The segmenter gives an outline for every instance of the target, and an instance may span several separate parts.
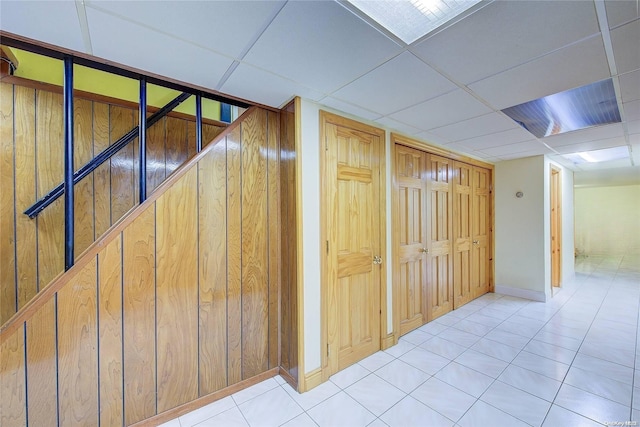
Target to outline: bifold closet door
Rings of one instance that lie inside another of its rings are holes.
[[[399,226],[395,231],[398,235],[395,241],[399,242],[398,257],[398,277],[397,281],[399,302],[397,306],[399,310],[400,324],[400,334],[403,335],[427,322],[426,305],[427,259],[426,224],[427,219],[426,208],[426,154],[418,150],[396,145],[396,155],[397,199],[399,219]]]
[[[460,162],[455,162],[453,171],[454,181],[453,189],[454,193],[454,232],[453,265],[454,271],[453,275],[454,283],[454,308],[457,308],[467,303],[473,299],[472,285],[471,281],[472,259],[472,187],[471,182],[473,174],[473,167],[468,164]]]
[[[428,276],[427,281],[428,295],[427,299],[428,307],[428,320],[432,320],[451,311],[453,307],[454,290],[453,285],[453,256],[452,252],[453,224],[453,197],[452,160],[434,155],[428,155],[427,159],[428,171],[427,187],[429,195],[428,206],[427,234],[428,252],[427,256],[428,262],[427,270]]]
[[[491,226],[490,216],[491,202],[491,171],[487,169],[477,167],[473,167],[472,188],[472,265],[471,278],[473,298],[476,298],[488,292],[490,287],[490,272],[491,250],[490,246]]]

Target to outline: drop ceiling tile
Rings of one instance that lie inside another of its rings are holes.
[[[81,33],[75,2],[71,1],[11,1],[1,0],[0,5],[0,29],[6,31],[77,51],[86,52]]]
[[[511,160],[519,158],[524,158],[534,156],[545,155],[549,155],[554,153],[550,150],[543,146],[539,149],[538,149],[517,153],[508,153],[498,156],[500,160]]]
[[[621,89],[621,94],[623,102],[629,102],[634,101],[640,99],[640,70],[639,70],[619,76],[620,87]]]
[[[336,2],[322,1],[289,1],[244,58],[245,61],[260,68],[267,69],[306,86],[311,87],[328,94],[397,55],[402,50],[400,46],[353,14]]]
[[[381,114],[362,108],[332,97],[325,97],[320,100],[320,103],[327,106],[340,111],[359,117],[369,120],[374,120],[380,118]]]
[[[627,124],[628,131],[630,135],[636,134],[640,134],[640,120],[636,120],[638,121],[628,121]]]
[[[639,19],[622,26],[611,31],[611,38],[617,70],[618,73],[620,74],[635,70],[640,68],[640,50],[638,47],[640,39],[640,19]]]
[[[601,126],[593,127],[585,129],[547,137],[542,139],[543,142],[554,148],[557,147],[574,144],[587,141],[606,139],[610,138],[623,137],[624,133],[622,125],[623,124],[618,123]]]
[[[390,115],[391,118],[410,125],[419,129],[427,130],[443,126],[491,112],[489,108],[464,91],[460,89],[454,91],[398,112]]]
[[[610,77],[608,65],[601,37],[599,35],[557,51],[538,59],[480,81],[468,86],[497,109],[503,109],[555,93],[574,88]]]
[[[457,88],[454,84],[410,53],[405,52],[333,93],[333,96],[356,104],[384,115],[389,114],[443,94]]]
[[[505,131],[468,139],[457,141],[456,144],[467,149],[480,150],[497,146],[513,144],[524,141],[531,140],[532,136],[530,133],[521,128],[516,128]]]
[[[502,158],[504,155],[521,154],[526,153],[526,155],[544,154],[552,151],[534,139],[532,140],[506,145],[484,149],[479,151],[488,155]],[[521,156],[525,158],[525,155]]]
[[[576,144],[568,145],[557,147],[553,147],[555,151],[561,154],[565,154],[609,148],[621,146],[627,144],[622,136],[618,138],[611,138],[599,140],[584,142]]]
[[[221,91],[228,94],[236,96],[273,107],[280,107],[287,101],[296,95],[315,101],[322,98],[324,94],[296,83],[279,76],[246,64],[240,64],[222,86]]]
[[[265,1],[86,1],[87,6],[105,10],[171,35],[213,50],[217,52],[237,58],[245,51],[281,8],[285,1]],[[177,58],[184,58],[179,54]]]
[[[414,135],[420,133],[420,129],[410,126],[392,119],[388,117],[383,117],[376,120],[376,122],[392,131],[393,131],[407,135]]]
[[[87,16],[94,54],[102,58],[163,76],[206,87],[212,89],[216,89],[216,85],[233,61],[229,58],[178,40],[144,27],[132,23],[95,9],[87,8]],[[172,52],[179,53],[179,58],[173,58],[168,55]],[[181,61],[180,58],[188,58],[188,61]]]
[[[595,9],[592,2],[580,1],[496,1],[465,18],[459,22],[410,48],[415,53],[429,63],[441,69],[460,82],[468,84],[523,63],[529,60],[599,32]]]
[[[427,143],[436,145],[440,146],[444,146],[452,142],[444,138],[433,134],[429,132],[421,132],[413,136],[416,138]]]
[[[625,103],[623,103],[623,107],[625,115],[627,121],[635,121],[640,120],[640,100],[636,101]]]
[[[629,22],[640,17],[640,9],[637,0],[605,0],[606,11],[610,29]]]
[[[589,163],[583,163],[579,166],[586,172],[591,171],[601,171],[604,169],[615,169],[626,168],[631,167],[631,163],[630,158],[624,158],[626,159],[621,159],[603,162]]]
[[[516,124],[510,119],[499,113],[490,113],[485,115],[466,120],[449,125],[437,128],[431,130],[432,133],[442,136],[452,141],[458,141],[476,136],[480,136],[515,128]]]

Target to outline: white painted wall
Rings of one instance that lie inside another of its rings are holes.
[[[495,277],[496,291],[539,300],[551,299],[550,214],[550,160],[544,156],[536,156],[500,162],[495,165]],[[557,165],[561,169],[562,191],[562,274],[561,283],[572,281],[575,275],[574,263],[573,172]],[[518,191],[522,191],[525,195],[521,198],[515,197]]]
[[[575,222],[576,248],[579,254],[596,255],[640,254],[640,185],[629,185],[625,186],[616,186],[576,188],[575,193]]]

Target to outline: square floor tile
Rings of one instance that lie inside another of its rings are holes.
[[[418,329],[424,332],[428,333],[432,335],[436,335],[449,328],[448,327],[448,326],[435,322],[430,322],[418,328]]]
[[[457,422],[464,414],[475,402],[476,398],[446,383],[435,378],[431,378],[411,393],[411,396],[450,419]]]
[[[570,350],[534,339],[527,344],[524,348],[524,350],[556,361],[570,365],[572,362],[577,352]]]
[[[397,359],[392,362],[384,366],[376,371],[375,374],[406,393],[410,392],[430,378],[430,375],[421,370],[410,365],[398,359]]]
[[[264,426],[278,426],[300,415],[303,411],[302,409],[286,391],[281,387],[277,387],[246,402],[238,406],[245,418],[251,426],[263,425]]]
[[[579,353],[578,352],[572,366],[590,372],[597,372],[598,375],[603,376],[628,384],[632,385],[634,380],[634,371],[632,368],[614,363],[604,360]]]
[[[452,362],[436,374],[435,377],[446,383],[463,391],[475,397],[480,397],[495,379],[454,362]]]
[[[578,350],[583,340],[580,340],[555,334],[542,329],[534,338],[536,340],[541,341],[571,350],[576,351]]]
[[[406,393],[400,390],[374,374],[373,373],[345,389],[344,391],[376,416],[380,416],[392,406],[406,396]]]
[[[553,401],[562,383],[553,379],[532,371],[512,364],[508,366],[502,374],[498,378],[498,380],[550,402]]]
[[[617,349],[613,349],[599,343],[589,342],[585,341],[578,352],[594,357],[595,357],[632,368],[634,367],[635,359],[635,351],[626,351]]]
[[[283,427],[317,427],[317,424],[311,419],[307,413],[302,413],[302,414],[292,419],[286,423],[281,426]]]
[[[584,417],[573,412],[553,404],[542,426],[543,427],[556,427],[561,426],[584,427],[599,427],[602,425],[590,419]]]
[[[357,363],[340,371],[333,375],[329,378],[332,382],[340,388],[343,389],[370,374],[370,371]]]
[[[601,376],[596,372],[583,370],[572,365],[564,381],[565,384],[569,384],[580,389],[622,404],[630,407],[632,398],[632,385]]]
[[[222,426],[229,427],[248,427],[249,425],[242,414],[238,407],[233,407],[235,408],[230,409],[204,421],[196,425],[199,427],[218,427]]]
[[[411,350],[415,348],[416,346],[406,341],[399,341],[398,343],[391,347],[383,351],[396,358]]]
[[[633,392],[632,408],[640,410],[640,387],[634,387]]]
[[[327,381],[304,393],[299,393],[288,384],[281,386],[296,402],[299,405],[305,410],[307,410],[326,400],[341,391],[341,389],[331,381]]]
[[[465,319],[467,320],[493,328],[494,328],[504,321],[497,318],[484,315],[480,313],[476,312]]]
[[[413,398],[408,396],[394,406],[380,417],[388,425],[392,427],[425,426],[441,427],[450,427],[454,425],[454,422]]]
[[[236,406],[236,404],[231,396],[228,396],[224,398],[213,402],[179,417],[180,423],[183,427],[192,426],[196,424],[230,409]]]
[[[438,334],[438,337],[445,339],[454,343],[468,348],[477,342],[481,337],[476,335],[453,328],[449,328],[449,329]]]
[[[434,374],[448,364],[450,360],[430,352],[421,348],[417,348],[402,355],[399,359],[419,369],[428,374],[432,375]]]
[[[469,410],[458,423],[459,426],[464,427],[479,427],[498,426],[521,427],[529,427],[529,425],[510,415],[480,400],[478,400]]]
[[[495,329],[488,333],[484,338],[490,339],[497,342],[516,348],[520,350],[525,347],[530,340],[529,338],[509,332]]]
[[[241,404],[248,400],[249,400],[274,388],[279,386],[277,382],[272,378],[263,381],[238,392],[237,392],[232,395],[233,399],[237,405]]]
[[[541,425],[551,405],[551,403],[521,390],[501,382],[497,381],[492,384],[482,396],[481,400],[529,424],[536,426]]]
[[[482,353],[472,350],[468,350],[455,359],[455,362],[492,377],[497,378],[508,365],[508,363]]]
[[[358,362],[359,364],[372,372],[389,363],[394,360],[394,357],[389,354],[383,351],[379,351]]]
[[[402,336],[399,340],[404,340],[416,346],[421,344],[430,339],[433,335],[417,329]]]
[[[512,362],[512,364],[534,371],[558,381],[563,381],[566,374],[570,366],[565,364],[524,351],[522,351]]]
[[[434,322],[439,323],[446,326],[451,326],[463,319],[456,316],[452,316],[444,315],[433,320]]]
[[[347,426],[356,427],[362,427],[366,426],[376,418],[373,414],[346,393],[340,392],[306,412],[321,427]]]
[[[511,362],[517,355],[520,351],[519,349],[503,344],[497,342],[486,338],[483,338],[471,347],[471,349],[506,362]]]
[[[454,343],[450,341],[444,339],[438,336],[436,336],[422,344],[419,347],[426,350],[438,355],[446,358],[452,360],[467,350],[467,348]]]
[[[553,404],[555,404],[601,423],[616,421],[626,421],[629,416],[630,408],[620,404],[584,391],[567,384],[563,384]]]

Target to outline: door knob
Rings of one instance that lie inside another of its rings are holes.
[[[429,253],[429,249],[425,248],[422,248],[421,247],[420,252],[425,253]]]
[[[474,239],[473,244],[479,244],[479,240],[475,240]]]
[[[373,264],[378,265],[382,264],[382,260],[381,256],[374,256],[373,259]]]

